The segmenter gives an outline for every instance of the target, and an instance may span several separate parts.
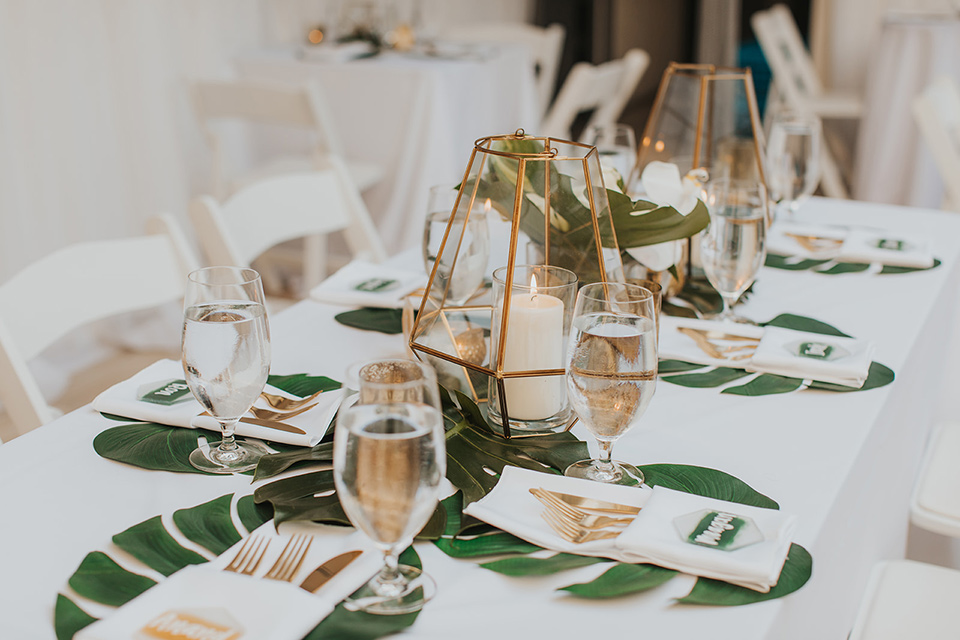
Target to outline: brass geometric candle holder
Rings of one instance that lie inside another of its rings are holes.
[[[528,136],[520,129],[514,134],[481,138],[475,143],[409,338],[410,350],[436,367],[442,384],[468,394],[502,430],[503,436],[542,434],[569,427],[573,423],[565,398],[560,411],[551,411],[561,405],[547,402],[551,414],[540,416],[525,409],[521,418],[510,415],[511,406],[517,411],[517,401],[511,401],[509,380],[565,375],[562,365],[573,304],[547,292],[545,288],[561,286],[561,282],[623,281],[623,270],[597,149],[585,144],[545,137]],[[459,281],[456,269],[478,268],[466,261],[458,262],[460,247],[472,212],[489,198],[491,209],[509,224],[509,233],[490,235],[491,255],[506,255],[506,263],[487,266],[486,278],[492,278],[494,269],[499,267],[497,301],[489,288],[482,288],[465,303],[453,302],[449,284]],[[534,342],[517,332],[549,331],[536,322],[510,322],[529,307],[556,305],[549,297],[560,301],[563,328],[549,334],[558,336],[555,346],[541,335],[534,352],[518,359],[504,356],[508,344],[512,350]],[[550,351],[549,364],[538,367],[539,353]],[[517,283],[520,272],[532,274],[534,282]],[[518,302],[518,294],[531,297]],[[511,361],[523,363],[518,369]],[[491,400],[498,404],[490,411]]]

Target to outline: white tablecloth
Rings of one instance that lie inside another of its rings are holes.
[[[244,77],[294,82],[317,81],[329,103],[347,158],[378,163],[387,172],[383,182],[362,194],[390,254],[420,244],[430,185],[460,182],[477,138],[510,133],[521,127],[533,134],[539,125],[533,63],[527,50],[516,45],[485,49],[483,57],[452,59],[386,53],[373,58],[336,63],[300,60],[292,50],[261,51],[240,56],[235,63]],[[296,148],[295,137],[281,143]]]
[[[854,183],[854,197],[859,200],[933,208],[940,208],[943,195],[943,184],[932,156],[915,125],[911,107],[912,100],[940,75],[947,75],[960,81],[960,18],[947,16],[927,16],[912,14],[892,14],[886,18],[870,64],[865,95],[863,119],[859,128]]]
[[[801,591],[779,600],[741,607],[688,607],[671,604],[690,589],[694,580],[682,576],[646,593],[610,601],[577,600],[553,591],[558,587],[591,579],[606,569],[601,564],[542,578],[509,578],[448,557],[428,543],[418,547],[426,570],[436,579],[440,592],[404,637],[489,639],[499,637],[583,638],[612,629],[658,638],[730,637],[771,640],[845,637],[873,562],[904,555],[908,501],[948,359],[945,349],[960,279],[960,217],[937,212],[813,198],[799,214],[805,220],[836,223],[864,221],[902,232],[909,230],[929,236],[943,265],[931,271],[901,275],[850,274],[835,276],[764,269],[742,314],[763,321],[785,311],[815,317],[877,344],[876,360],[894,368],[898,380],[885,388],[853,393],[804,392],[762,397],[723,396],[716,389],[690,389],[661,382],[641,426],[616,444],[614,456],[639,464],[666,462],[700,465],[728,471],[779,502],[782,508],[800,517],[796,540],[814,555],[813,577]],[[88,551],[109,548],[110,536],[136,523],[231,492],[252,493],[249,477],[214,477],[147,471],[99,458],[90,445],[93,436],[114,424],[85,407],[0,447],[0,638],[53,638],[52,617],[56,595]],[[401,352],[401,338],[341,327],[331,318],[339,309],[305,301],[272,319],[275,373],[309,371],[337,377],[356,361]]]

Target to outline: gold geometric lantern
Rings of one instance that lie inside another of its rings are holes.
[[[572,413],[566,400],[563,363],[578,282],[623,281],[623,269],[596,147],[553,138],[528,136],[520,129],[514,134],[481,138],[475,143],[409,338],[410,349],[437,368],[441,383],[471,396],[506,436],[550,432],[572,425]],[[469,232],[471,215],[481,215],[486,201],[492,212],[499,214],[509,231],[490,233],[490,253],[506,262],[480,266],[461,258],[461,245]],[[454,290],[463,282],[476,281],[477,267],[494,286],[480,289],[469,299]],[[548,394],[555,400],[533,403],[526,400]]]
[[[766,186],[764,174],[764,138],[750,69],[728,68],[702,64],[682,64],[671,62],[663,75],[652,110],[638,148],[638,172],[650,162],[656,160],[677,164],[682,175],[693,169],[702,168],[707,170],[710,179],[725,177],[735,180],[759,180]]]

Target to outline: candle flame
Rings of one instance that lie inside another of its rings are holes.
[[[532,274],[530,283],[531,293],[531,300],[535,300],[538,294],[538,290],[536,276],[535,274]]]
[[[492,206],[490,198],[485,199],[484,208],[484,212],[487,213],[489,212]]]

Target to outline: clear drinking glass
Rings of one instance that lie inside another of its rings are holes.
[[[818,116],[800,114],[794,111],[783,111],[776,116],[771,126],[770,135],[767,147],[767,177],[772,197],[779,205],[783,205],[792,217],[803,202],[815,192],[820,178],[820,149],[822,142],[822,127]]]
[[[723,309],[716,319],[727,321],[746,323],[752,322],[735,314],[732,309],[741,295],[754,281],[765,259],[766,251],[765,247],[768,202],[764,186],[760,182],[719,179],[708,183],[706,190],[706,201],[711,217],[709,226],[701,235],[701,261],[707,278],[723,299]]]
[[[398,359],[377,361],[366,365],[359,370],[359,399],[355,405],[339,412],[334,439],[334,478],[341,504],[350,521],[374,542],[384,555],[384,564],[379,574],[347,599],[347,608],[381,614],[400,614],[419,610],[434,594],[436,587],[432,579],[417,568],[399,564],[399,555],[429,520],[438,503],[441,482],[445,474],[446,461],[443,424],[436,376],[429,366],[415,361]]]
[[[425,221],[422,249],[425,267],[428,275],[432,272],[439,256],[440,265],[437,271],[438,282],[447,293],[446,304],[452,306],[460,306],[467,302],[480,288],[486,276],[490,252],[487,212],[482,202],[475,202],[465,226],[460,222],[451,229],[448,242],[455,242],[463,232],[463,237],[458,250],[452,247],[445,247],[441,257],[440,250],[458,194],[456,185],[441,185],[432,187],[429,194],[427,214]],[[451,271],[454,275],[451,282]]]
[[[268,451],[257,443],[234,440],[234,428],[240,417],[250,409],[263,389],[268,376],[271,358],[270,336],[260,275],[254,269],[231,267],[209,267],[192,272],[189,276],[185,296],[182,341],[182,362],[186,381],[197,400],[220,424],[223,440],[215,447],[201,447],[191,453],[188,461],[197,468],[211,473],[237,473],[255,468],[258,459]]]
[[[637,159],[637,149],[635,131],[627,124],[609,124],[607,125],[592,125],[586,132],[583,137],[585,143],[597,148],[601,163],[617,170],[623,178],[624,183],[628,185]],[[615,185],[605,185],[609,188]]]
[[[611,459],[613,444],[628,430],[637,424],[645,412],[655,392],[658,364],[655,308],[654,297],[650,291],[637,285],[610,282],[588,284],[581,289],[577,297],[566,367],[567,392],[571,405],[585,428],[593,434],[599,444],[599,458],[576,462],[565,470],[565,475],[614,484],[637,485],[643,483],[643,475],[636,467]]]

